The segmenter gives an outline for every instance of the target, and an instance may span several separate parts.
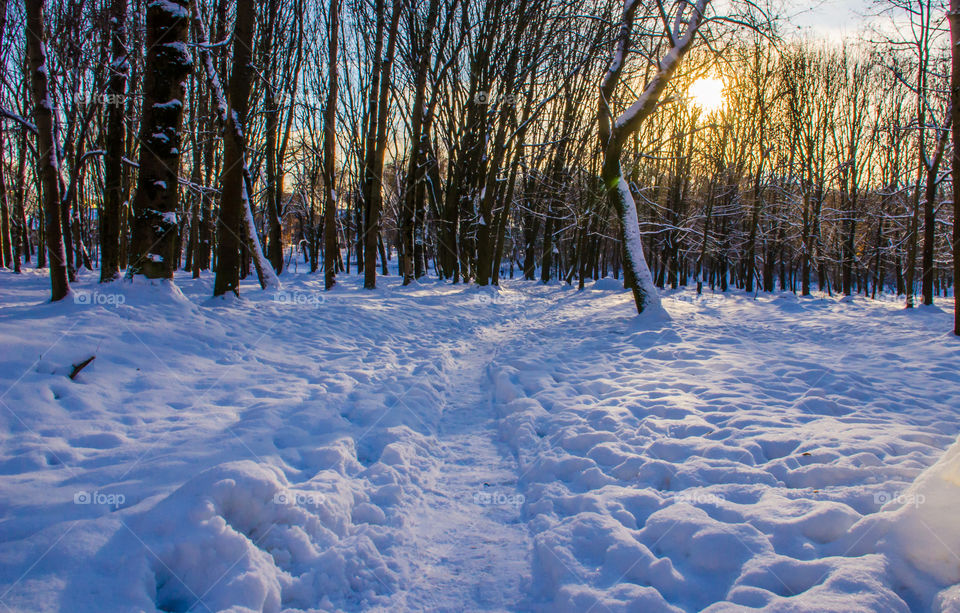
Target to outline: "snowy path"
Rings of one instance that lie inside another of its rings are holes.
[[[497,422],[485,384],[489,362],[487,348],[495,353],[497,345],[488,339],[477,339],[465,353],[454,371],[445,373],[451,383],[436,434],[439,443],[438,462],[432,486],[424,491],[423,497],[407,514],[405,526],[410,545],[405,552],[417,581],[411,589],[390,606],[409,610],[462,611],[467,602],[473,610],[514,611],[523,598],[523,582],[529,580],[530,537],[521,517],[522,500],[516,487],[516,463],[505,446],[497,441]]]
[[[370,293],[349,276],[332,292],[323,292],[319,277],[286,275],[281,296],[246,287],[242,303],[209,300],[211,278],[181,280],[179,291],[99,285],[87,274],[78,287],[108,299],[44,305],[49,280],[33,272],[20,277],[1,272],[0,341],[17,349],[0,356],[0,612],[85,611],[460,611],[681,612],[755,609],[770,611],[960,611],[960,533],[952,519],[960,493],[960,452],[943,455],[960,433],[960,343],[946,333],[952,313],[935,308],[906,312],[894,303],[732,295],[697,299],[688,292],[667,292],[664,303],[673,321],[660,325],[636,319],[629,298],[612,279],[589,285],[586,291],[512,281],[501,292],[429,281],[402,289],[394,276]],[[73,382],[66,377],[71,366],[94,353],[98,358]],[[948,460],[944,478],[923,472],[943,456]],[[939,484],[937,495],[914,484],[922,473]]]

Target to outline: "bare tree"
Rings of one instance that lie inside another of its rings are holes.
[[[49,88],[45,43],[46,35],[44,27],[44,0],[26,0],[26,44],[31,77],[35,124],[37,133],[38,172],[43,192],[44,231],[52,289],[52,301],[59,301],[70,293],[68,279],[65,250],[61,232],[60,201],[59,154],[54,135],[54,110]]]
[[[123,159],[125,148],[124,102],[129,61],[126,43],[126,23],[127,5],[126,0],[111,0],[110,7],[111,73],[105,102],[107,110],[106,127],[106,154],[104,162],[104,199],[100,219],[101,265],[101,282],[111,281],[119,277],[120,259],[121,208],[124,193],[123,178]]]
[[[638,313],[659,308],[659,297],[644,256],[636,207],[629,183],[625,180],[621,166],[621,155],[628,138],[639,130],[643,123],[657,107],[662,94],[683,58],[692,47],[710,0],[700,0],[694,5],[677,1],[672,8],[666,7],[661,0],[657,1],[669,50],[660,60],[652,76],[644,86],[638,99],[621,115],[615,117],[612,105],[631,47],[631,38],[639,0],[626,0],[616,45],[608,70],[601,83],[599,105],[599,132],[603,155],[602,175],[610,204],[619,214],[623,249],[625,280],[632,290]],[[669,20],[672,13],[673,23]]]
[[[168,0],[149,3],[147,10],[146,60],[143,86],[144,98],[139,140],[140,146],[139,176],[133,205],[134,213],[133,228],[128,276],[141,275],[153,279],[172,279],[179,260],[178,221],[178,199],[181,123],[184,109],[185,79],[191,70],[192,60],[186,44],[189,19],[187,0]]]
[[[330,11],[328,16],[329,44],[328,54],[329,76],[328,94],[324,114],[323,151],[324,203],[323,207],[324,231],[324,264],[325,288],[330,289],[335,283],[338,244],[336,215],[337,201],[335,164],[336,160],[336,125],[338,78],[338,70],[339,14],[340,0],[330,0]]]
[[[951,35],[951,102],[953,153],[952,152],[953,216],[952,243],[954,306],[955,311],[954,324],[954,334],[960,336],[960,269],[960,202],[960,143],[960,49],[960,0],[951,0],[949,13],[948,13]]]
[[[233,38],[233,52],[232,69],[229,84],[229,110],[224,128],[224,167],[221,177],[221,209],[217,224],[218,260],[213,296],[219,296],[229,292],[239,295],[242,237],[244,222],[245,208],[249,207],[247,187],[245,183],[244,162],[249,95],[252,77],[251,54],[256,13],[253,0],[238,0]]]

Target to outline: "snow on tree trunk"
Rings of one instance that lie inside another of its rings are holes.
[[[30,71],[34,106],[34,119],[37,131],[38,172],[42,189],[45,240],[48,257],[52,291],[52,301],[57,301],[68,295],[70,291],[63,238],[60,204],[60,190],[59,159],[54,138],[53,107],[49,92],[48,73],[44,35],[43,0],[26,0],[26,47]]]
[[[252,211],[251,200],[249,196],[252,192],[249,171],[244,161],[243,167],[244,187],[242,202],[243,206],[243,217],[247,243],[253,256],[253,260],[260,284],[262,289],[280,290],[281,285],[278,277],[268,259],[264,254],[260,241]]]
[[[180,156],[180,134],[186,78],[191,69],[192,59],[187,44],[188,6],[186,0],[153,0],[147,5],[146,38],[147,55],[144,68],[143,109],[139,138],[140,154],[137,188],[133,203],[134,218],[128,276],[142,275],[148,278],[172,278],[179,259],[178,187]]]
[[[618,214],[621,225],[622,238],[624,246],[624,265],[639,314],[648,310],[655,311],[662,309],[659,295],[644,255],[636,206],[627,180],[621,176],[617,180],[617,188],[609,191],[611,203]]]
[[[218,262],[214,288],[214,297],[230,292],[239,295],[242,235],[247,232],[252,220],[247,219],[248,198],[243,167],[248,100],[251,84],[251,54],[255,15],[255,6],[251,0],[238,0],[233,40],[233,65],[229,82],[231,104],[224,126],[224,144],[220,215],[217,222],[218,248]],[[218,108],[222,113],[227,109],[222,95],[217,95]]]
[[[646,118],[656,110],[663,92],[693,44],[710,0],[698,0],[695,5],[684,4],[678,7],[678,13],[672,27],[664,20],[664,35],[669,45],[669,50],[659,62],[657,70],[646,84],[637,100],[614,120],[611,104],[631,47],[631,36],[635,15],[639,5],[639,0],[626,0],[616,46],[607,71],[600,85],[599,116],[599,137],[604,152],[603,177],[610,202],[617,212],[621,223],[621,234],[625,263],[625,279],[632,289],[638,314],[650,309],[663,313],[659,297],[644,256],[638,217],[634,200],[623,174],[620,160],[624,144],[630,136],[637,132]],[[690,8],[687,19],[681,18]],[[684,24],[687,28],[681,33],[680,29]]]
[[[210,89],[215,112],[223,130],[225,157],[224,167],[231,170],[231,199],[240,203],[240,210],[235,208],[228,211],[231,225],[224,227],[233,229],[227,238],[236,250],[235,272],[230,278],[221,276],[219,263],[214,295],[221,295],[227,291],[233,291],[236,295],[239,290],[239,260],[240,236],[245,236],[251,253],[261,288],[277,290],[281,287],[280,281],[263,252],[253,217],[249,195],[252,191],[250,174],[243,155],[244,128],[248,94],[242,95],[243,121],[237,123],[235,113],[230,113],[223,87],[220,81],[209,50],[209,40],[198,4],[193,4],[193,25],[201,56],[201,62]],[[238,7],[238,12],[243,9],[251,13],[235,26],[235,44],[242,45],[241,54],[246,55],[246,63],[240,65],[249,71],[250,49],[252,44],[254,8],[250,3],[241,1]],[[240,139],[239,153],[231,150],[232,161],[228,167],[226,159],[227,142],[233,140],[231,147],[236,146],[236,138]],[[245,86],[231,77],[231,88],[244,86],[249,93],[250,77],[247,73]],[[223,204],[218,222],[218,233],[224,233]],[[241,76],[236,71],[239,59],[234,55],[234,75]],[[226,253],[224,247],[220,244],[219,258]],[[227,204],[226,191],[222,195],[222,203]],[[237,42],[240,36],[247,42]],[[240,179],[232,175],[239,172]],[[224,183],[228,179],[224,172]]]

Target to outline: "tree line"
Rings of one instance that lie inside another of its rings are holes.
[[[613,275],[633,289],[639,311],[656,301],[656,288],[692,285],[726,289],[902,296],[907,307],[949,294],[955,285],[951,160],[953,155],[948,8],[943,0],[883,0],[874,7],[892,23],[843,42],[783,36],[789,24],[758,2],[713,4],[708,0],[50,0],[0,1],[0,243],[3,265],[17,271],[28,261],[50,269],[54,301],[67,295],[79,268],[98,269],[103,282],[127,278],[172,279],[175,271],[216,273],[214,294],[239,293],[240,280],[255,273],[263,288],[278,287],[278,275],[295,262],[323,275],[329,289],[343,272],[359,272],[370,289],[394,259],[405,284],[426,276],[494,286],[505,275],[574,284]],[[723,83],[723,100],[707,105],[691,96],[691,85],[705,78]]]

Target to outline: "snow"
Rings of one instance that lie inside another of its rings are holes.
[[[148,8],[154,8],[169,13],[170,17],[176,19],[185,19],[189,17],[189,13],[186,7],[170,0],[152,0],[148,6]]]
[[[379,290],[364,291],[361,277],[343,274],[336,289],[324,293],[322,275],[283,274],[284,292],[261,292],[250,277],[239,298],[212,299],[212,277],[97,284],[97,273],[81,271],[72,299],[48,304],[48,279],[29,268],[20,276],[0,270],[0,398],[0,608],[16,611],[316,611],[320,610],[779,611],[923,611],[960,609],[960,529],[955,518],[960,496],[960,377],[956,374],[960,341],[948,334],[952,318],[947,303],[905,311],[897,301],[770,295],[663,293],[664,318],[636,316],[631,297],[615,279],[589,283],[582,293],[561,285],[505,280],[499,289],[446,284],[427,278],[403,288],[397,275],[382,277]],[[96,358],[71,381],[71,368],[94,354]]]
[[[622,224],[626,249],[630,253],[633,264],[633,276],[642,291],[643,299],[643,308],[649,317],[653,316],[662,320],[666,315],[662,308],[658,290],[654,282],[645,258],[636,205],[628,183],[624,178],[620,178],[615,188],[620,192],[624,208]]]
[[[181,100],[177,99],[173,99],[163,103],[155,103],[152,105],[154,109],[161,111],[179,111],[183,109],[183,104]],[[157,137],[156,133],[154,136]]]

